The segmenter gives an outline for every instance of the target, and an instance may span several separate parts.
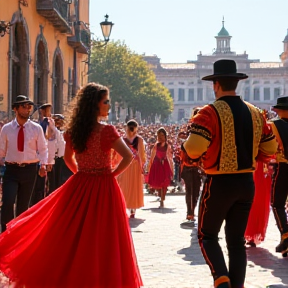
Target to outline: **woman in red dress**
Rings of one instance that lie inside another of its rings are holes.
[[[115,177],[125,170],[132,160],[132,153],[112,125],[103,125],[98,121],[99,117],[106,117],[110,108],[108,88],[99,84],[89,83],[80,90],[77,96],[77,102],[66,136],[65,162],[74,174],[65,183],[46,198],[9,223],[5,232],[0,235],[0,270],[14,283],[14,287],[37,288],[139,288],[142,284],[131,236],[124,199]],[[111,171],[111,149],[115,150],[121,155],[123,159],[115,170]]]
[[[170,146],[167,142],[167,131],[162,127],[157,130],[157,142],[152,149],[151,156],[148,167],[149,174],[148,179],[148,184],[153,188],[159,190],[160,200],[160,208],[164,207],[164,203],[165,197],[167,190],[167,188],[170,184],[173,177],[173,165],[172,150]]]

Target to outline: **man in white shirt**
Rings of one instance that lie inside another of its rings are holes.
[[[47,145],[43,131],[40,125],[30,120],[29,117],[34,103],[26,96],[18,95],[12,107],[16,115],[15,119],[3,126],[0,136],[0,166],[5,164],[6,168],[3,179],[2,193],[1,224],[2,232],[6,230],[6,224],[14,218],[14,204],[16,201],[16,216],[28,209],[31,195],[33,191],[36,179],[39,163],[40,165],[39,173],[43,178],[46,174],[46,166],[48,154]]]
[[[47,177],[43,178],[38,176],[32,198],[30,203],[33,205],[37,203],[45,197],[55,190],[55,179],[54,170],[56,147],[56,132],[57,130],[51,113],[52,107],[52,103],[45,103],[38,108],[40,116],[39,123],[42,128],[47,142],[48,152],[47,173]]]

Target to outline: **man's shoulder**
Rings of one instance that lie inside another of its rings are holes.
[[[6,123],[5,123],[2,128],[1,131],[6,131],[6,130],[11,128],[12,126],[13,128],[13,124],[14,120],[11,121]]]

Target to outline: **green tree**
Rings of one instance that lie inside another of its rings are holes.
[[[140,111],[143,119],[156,114],[161,114],[162,120],[163,120],[169,116],[173,109],[173,101],[168,89],[159,82],[156,79],[154,72],[150,70],[146,62],[141,56],[131,51],[125,44],[118,41],[109,43],[105,48],[97,48],[96,45],[92,45],[92,49],[90,61],[89,81],[97,82],[109,87],[112,104],[119,102],[121,106],[125,105],[132,108],[135,111]]]

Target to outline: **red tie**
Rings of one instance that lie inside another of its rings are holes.
[[[24,150],[24,127],[22,126],[20,126],[20,129],[19,129],[17,142],[18,146],[18,151],[23,152]]]

